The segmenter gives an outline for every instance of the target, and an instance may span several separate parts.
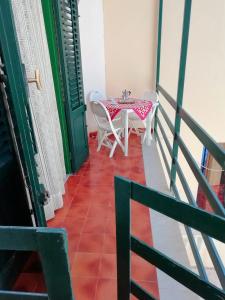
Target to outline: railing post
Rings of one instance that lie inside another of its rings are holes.
[[[159,3],[158,23],[158,30],[157,47],[157,62],[156,79],[156,90],[158,93],[158,87],[160,75],[160,68],[161,50],[161,41],[162,27],[162,23],[163,5],[163,0],[160,0]],[[158,107],[156,110],[155,117],[154,128],[154,132],[157,132],[157,121]]]
[[[177,102],[177,106],[175,120],[175,126],[174,137],[172,155],[172,161],[170,179],[170,188],[175,183],[176,177],[176,162],[178,154],[178,149],[177,136],[180,132],[180,128],[181,120],[179,113],[180,108],[182,108],[185,77],[186,64],[187,56],[188,45],[189,35],[190,22],[191,14],[191,10],[192,0],[185,0],[184,14],[183,23],[182,38],[181,49],[180,58],[179,75],[178,79]]]
[[[117,300],[130,300],[130,288],[131,284],[130,279],[130,239],[130,207],[131,189],[131,185],[130,181],[123,179],[119,177],[115,177],[115,194],[116,216],[116,232],[117,254],[117,295],[118,293]]]
[[[49,299],[60,300],[75,300],[72,290],[72,285],[70,275],[70,270],[68,256],[68,245],[66,237],[66,232],[61,229],[55,229],[55,233],[50,233],[45,229],[37,229],[37,238],[38,250],[42,264],[48,291]]]

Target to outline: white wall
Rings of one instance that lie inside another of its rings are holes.
[[[191,20],[187,61],[183,106],[187,111],[217,142],[221,143],[225,141],[225,87],[224,83],[225,73],[225,4],[224,0],[217,0],[213,2],[210,0],[193,1],[192,6]],[[172,1],[165,1],[163,13],[162,42],[162,51],[160,81],[162,86],[176,99],[181,41],[184,1],[176,0]],[[182,121],[181,134],[190,151],[199,164],[201,163],[201,157],[203,146],[196,138],[189,128]],[[185,162],[181,154],[179,154],[183,170],[191,185],[193,193],[196,194],[198,185],[189,167]],[[161,101],[174,124],[175,113],[168,103],[161,96]],[[172,144],[172,137],[169,129],[167,132]]]
[[[157,3],[159,1],[153,0],[103,0],[104,9],[105,41],[106,69],[106,87],[108,96],[120,96],[123,89],[127,89],[131,90],[133,96],[142,96],[145,90],[153,89],[155,85],[155,68],[156,46]]]
[[[83,74],[84,86],[84,90],[86,102],[88,104],[88,95],[91,90],[98,90],[105,95],[105,63],[104,40],[104,32],[103,13],[102,0],[79,0],[79,14],[81,47],[82,59]],[[96,130],[96,125],[94,121],[88,105],[87,104],[87,123],[89,132]]]
[[[225,83],[224,85],[225,74],[225,0],[197,0],[192,2],[192,7],[190,31],[185,82],[183,108],[219,143],[225,142]],[[184,0],[174,0],[172,1],[164,1],[162,41],[161,76],[160,81],[163,87],[176,99],[176,94],[178,78],[179,61],[179,57],[181,42],[181,35],[184,4]],[[191,130],[182,121],[181,131],[181,135],[190,152],[200,166],[203,146],[197,139]],[[198,183],[180,151],[179,151],[179,161],[182,169],[195,197],[198,189]],[[195,232],[196,240],[205,264],[208,267],[207,272],[211,280],[216,284],[216,277],[213,271],[212,264],[199,234]],[[174,112],[161,96],[161,100],[174,125]],[[183,200],[187,200],[181,184],[177,179],[178,188]],[[223,261],[225,251],[221,244],[216,244]],[[172,140],[170,131],[166,130],[167,132],[172,145]]]

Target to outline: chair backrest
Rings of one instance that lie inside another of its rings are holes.
[[[96,90],[95,91],[91,91],[89,95],[89,101],[100,101],[105,99],[105,98],[102,93]]]
[[[90,102],[90,106],[95,119],[97,124],[98,124],[99,128],[104,128],[107,122],[108,124],[109,122],[110,127],[113,128],[113,126],[111,118],[109,114],[109,113],[106,108],[100,101],[93,100]]]
[[[153,91],[145,91],[143,97],[144,100],[148,100],[154,102],[152,103],[156,102],[159,102],[159,98],[157,92]]]

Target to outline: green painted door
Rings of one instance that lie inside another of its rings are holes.
[[[87,131],[85,111],[86,111],[86,106],[84,103],[83,82],[82,77],[81,56],[80,49],[79,28],[77,0],[58,0],[53,1],[55,18],[55,29],[57,37],[57,41],[59,56],[63,94],[65,103],[67,121],[69,136],[71,161],[72,163],[72,171],[77,171],[87,158],[89,153],[88,146]]]
[[[16,154],[15,152],[8,120],[5,106],[6,107],[7,96],[5,88],[5,83],[6,77],[3,71],[3,66],[0,66],[0,133],[0,225],[3,226],[9,225],[26,226],[31,226],[32,224],[31,216],[26,196],[24,183],[21,174],[19,165]],[[16,272],[15,267],[18,267],[18,260],[19,258],[14,251],[0,251],[0,288],[9,286]]]
[[[0,0],[0,47],[2,62],[4,66],[4,70],[6,77],[4,83],[10,110],[13,120],[13,124],[21,162],[24,175],[32,204],[36,225],[41,226],[46,226],[46,224],[43,207],[44,201],[44,192],[39,183],[35,159],[36,148],[33,131],[27,93],[27,83],[24,74],[24,68],[21,62],[14,22],[12,12],[11,1],[5,0]],[[2,115],[5,115],[4,110]]]

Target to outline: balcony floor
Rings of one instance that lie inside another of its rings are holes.
[[[115,220],[114,197],[114,175],[119,175],[127,177],[139,183],[145,183],[144,168],[142,154],[142,149],[139,136],[131,135],[129,141],[129,156],[125,158],[119,147],[116,150],[113,159],[108,158],[109,149],[102,148],[100,152],[96,152],[96,140],[90,140],[90,156],[88,160],[77,174],[69,177],[66,183],[66,192],[64,200],[64,207],[56,212],[56,217],[47,223],[49,227],[62,227],[66,229],[68,233],[69,247],[69,254],[72,276],[72,282],[76,300],[116,300],[116,243]],[[133,279],[134,279],[158,298],[159,296],[156,269],[137,256],[132,254],[131,270]],[[152,246],[153,242],[150,221],[149,209],[132,201],[132,233]],[[36,288],[32,289],[40,292],[44,290],[44,286],[37,277]],[[24,283],[22,278],[17,283],[16,290],[24,290]],[[131,299],[137,299],[132,296]]]
[[[140,143],[140,137],[132,136],[129,142],[129,156],[125,158],[119,148],[116,149],[115,155],[111,160],[108,156],[109,149],[103,148],[100,152],[96,152],[96,140],[90,140],[90,158],[84,165],[77,175],[71,176],[66,183],[66,190],[65,205],[63,209],[59,210],[54,220],[49,222],[49,226],[59,227],[63,227],[67,229],[69,241],[69,254],[72,271],[73,284],[76,297],[79,300],[92,299],[101,300],[105,299],[110,300],[116,300],[116,243],[114,197],[114,175],[121,175],[129,178],[135,180],[140,183],[145,183],[141,144]],[[156,273],[155,268],[134,255],[132,258],[132,277],[138,281],[142,281],[142,285],[157,296],[158,292]],[[148,209],[133,202],[132,211],[133,218],[132,227],[133,232],[148,243],[152,245],[152,239]]]

